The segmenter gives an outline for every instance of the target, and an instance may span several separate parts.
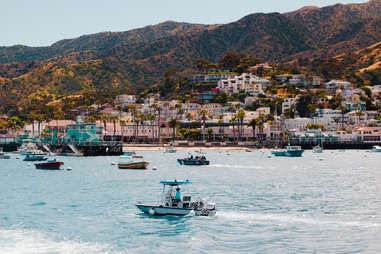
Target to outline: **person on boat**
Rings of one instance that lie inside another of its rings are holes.
[[[181,194],[180,189],[178,186],[176,189],[175,199],[177,202],[181,201]]]

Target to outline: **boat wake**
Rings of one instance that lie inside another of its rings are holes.
[[[121,253],[116,251],[112,251],[112,247],[106,244],[90,243],[77,240],[59,239],[55,239],[54,234],[49,234],[34,230],[16,229],[0,229],[0,253],[14,254],[25,253],[33,253],[37,254],[50,253],[54,253],[81,254],[79,253],[94,254],[103,253],[112,254]]]
[[[207,167],[227,168],[250,169],[260,169],[264,168],[259,166],[245,165],[241,165],[225,164],[212,164]]]
[[[234,221],[244,221],[250,223],[258,223],[263,222],[289,224],[304,224],[320,226],[346,227],[374,228],[381,228],[381,223],[375,223],[356,221],[348,221],[326,220],[322,220],[308,216],[297,216],[277,214],[258,214],[250,213],[228,212],[218,212],[217,215],[220,219],[221,218]]]

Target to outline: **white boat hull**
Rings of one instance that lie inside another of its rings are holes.
[[[143,212],[148,214],[161,216],[168,215],[184,216],[193,213],[197,216],[213,216],[217,213],[215,209],[204,209],[200,210],[189,208],[166,207],[165,207],[161,205],[155,205],[137,204],[136,206]]]
[[[147,213],[154,215],[173,215],[184,216],[190,214],[193,209],[177,208],[166,207],[158,205],[149,205],[137,204],[137,206],[142,212]]]

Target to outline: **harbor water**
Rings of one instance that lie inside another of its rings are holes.
[[[324,151],[321,155],[306,151],[301,158],[273,157],[268,150],[250,152],[240,151],[206,151],[206,156],[210,161],[210,165],[201,167],[179,166],[176,159],[188,155],[184,150],[173,154],[160,151],[139,152],[150,164],[148,170],[120,170],[111,162],[117,162],[119,157],[59,157],[71,171],[63,170],[58,171],[36,170],[33,164],[15,158],[20,155],[12,154],[11,160],[0,160],[0,253],[163,253],[381,253],[381,154],[364,151]],[[217,215],[213,217],[196,217],[154,216],[142,214],[134,205],[138,202],[154,202],[160,199],[162,189],[159,180],[189,180],[194,184],[181,187],[183,195],[191,194],[192,198],[204,197],[217,205]]]

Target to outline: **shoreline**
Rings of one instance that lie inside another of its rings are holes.
[[[128,146],[124,145],[123,148],[123,152],[140,151],[163,151],[163,152],[167,149],[172,149],[180,151],[189,151],[202,150],[207,151],[205,150],[212,151],[212,150],[219,151],[228,151],[237,150],[235,151],[244,150],[270,150],[267,148],[261,148],[241,147],[206,147],[202,146],[182,147],[178,147],[158,146],[132,146],[128,145]]]

